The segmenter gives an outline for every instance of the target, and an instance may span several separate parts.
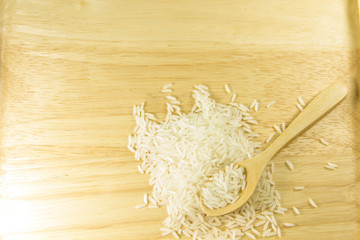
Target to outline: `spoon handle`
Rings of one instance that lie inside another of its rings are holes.
[[[337,104],[347,95],[347,90],[343,83],[335,82],[325,89],[318,94],[305,108],[294,120],[276,140],[267,148],[269,159],[273,156],[284,146],[291,140],[303,131]]]

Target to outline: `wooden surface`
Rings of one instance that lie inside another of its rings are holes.
[[[279,217],[279,222],[294,222],[296,227],[283,230],[283,239],[359,239],[360,209],[359,192],[360,166],[359,154],[358,77],[359,23],[357,2],[349,0],[272,0],[213,0],[152,1],[116,0],[47,1],[10,0],[1,2],[1,114],[0,153],[2,165],[0,231],[4,240],[79,239],[161,239],[159,229],[166,214],[166,209],[134,209],[142,200],[143,193],[151,191],[146,178],[137,172],[135,160],[126,147],[128,134],[133,130],[132,106],[146,100],[148,111],[163,114],[165,109],[161,86],[170,82],[175,83],[175,94],[183,103],[185,109],[189,109],[192,103],[190,91],[196,82],[208,85],[215,99],[223,103],[230,100],[223,90],[224,83],[229,83],[233,91],[239,95],[239,101],[247,105],[256,97],[260,103],[260,112],[256,114],[260,126],[256,128],[264,140],[272,130],[271,125],[292,121],[298,112],[295,106],[297,96],[302,96],[307,102],[322,89],[334,81],[342,81],[349,87],[349,96],[332,112],[285,148],[275,157],[276,169],[275,179],[285,207],[297,206],[303,214],[296,217],[291,213]],[[327,161],[340,165],[336,171],[328,171],[323,168]],[[284,165],[285,159],[292,161],[296,167],[292,173]],[[311,209],[306,201],[310,196],[318,205],[318,209]],[[326,147],[319,143],[318,137],[325,137],[331,144]],[[305,191],[293,192],[292,187],[305,184]],[[278,103],[267,110],[263,106],[275,99]]]

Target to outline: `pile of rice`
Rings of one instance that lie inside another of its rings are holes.
[[[168,216],[163,222],[162,235],[172,234],[176,239],[183,235],[197,239],[238,239],[242,236],[246,235],[251,238],[261,237],[281,236],[280,229],[275,218],[276,213],[283,214],[287,209],[281,207],[279,194],[272,179],[274,168],[272,162],[267,166],[259,182],[257,189],[249,200],[243,207],[232,213],[217,217],[211,217],[204,214],[199,207],[199,196],[201,189],[224,166],[237,163],[253,156],[259,152],[261,142],[257,140],[258,134],[252,132],[251,125],[257,123],[246,106],[233,102],[226,104],[217,103],[211,98],[207,87],[203,85],[196,85],[193,94],[195,103],[190,113],[183,113],[176,98],[168,95],[167,114],[165,121],[160,121],[152,114],[144,112],[144,103],[134,107],[134,115],[137,125],[134,130],[134,134],[129,137],[129,149],[134,153],[137,160],[141,161],[138,167],[139,171],[150,175],[149,183],[154,187],[146,202],[147,207],[155,207],[166,205]],[[234,181],[229,181],[226,186],[228,189],[234,188]]]
[[[246,180],[245,169],[239,166],[232,163],[228,165],[223,169],[212,176],[206,184],[202,188],[202,200],[205,206],[212,209],[222,208],[229,204],[234,202],[239,199],[240,195],[240,190],[244,191],[246,184]]]

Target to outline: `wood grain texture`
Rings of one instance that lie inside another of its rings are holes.
[[[163,84],[175,82],[175,94],[182,102],[185,109],[189,109],[192,102],[190,91],[195,83],[202,83],[208,85],[214,98],[222,103],[230,100],[223,90],[224,83],[229,83],[233,91],[239,95],[239,101],[248,105],[256,97],[260,103],[260,112],[255,115],[260,123],[256,129],[264,140],[271,131],[272,125],[292,121],[298,112],[295,105],[297,96],[302,96],[306,103],[322,89],[334,81],[343,81],[350,90],[349,95],[336,109],[292,142],[275,157],[276,169],[275,179],[285,207],[297,206],[303,214],[296,217],[291,213],[279,217],[279,222],[295,222],[297,227],[283,230],[283,239],[359,239],[360,212],[359,111],[358,97],[359,85],[359,22],[357,1],[347,0],[282,0],[180,1],[108,0],[51,1],[10,0],[1,2],[1,116],[0,153],[2,165],[0,233],[4,240],[75,239],[97,240],[102,239],[161,239],[159,229],[166,214],[166,209],[133,209],[135,205],[142,202],[143,193],[151,191],[146,177],[138,174],[135,160],[127,148],[127,136],[133,130],[132,105],[147,101],[146,109],[163,117],[165,110],[164,95],[159,92]],[[323,167],[327,161],[340,165],[336,171],[326,171]],[[287,159],[295,164],[295,170],[289,173],[284,164]],[[312,210],[306,201],[311,196],[319,207]],[[295,192],[291,189],[298,184],[308,186],[304,191]],[[319,137],[325,137],[331,144],[326,147],[318,142]],[[278,103],[267,110],[264,106],[274,99]]]

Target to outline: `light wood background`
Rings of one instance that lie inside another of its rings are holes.
[[[257,129],[264,140],[272,130],[271,125],[292,121],[298,112],[295,106],[297,95],[308,101],[332,81],[344,81],[351,93],[336,109],[285,148],[275,157],[276,169],[275,179],[285,207],[297,206],[303,214],[299,217],[290,213],[279,217],[279,222],[294,222],[296,227],[283,230],[283,239],[359,239],[360,218],[359,183],[359,117],[356,109],[358,105],[359,35],[358,6],[356,0],[183,0],[179,1],[157,0],[60,1],[52,0],[1,0],[1,115],[0,154],[2,166],[0,229],[3,240],[82,239],[90,240],[119,239],[161,239],[159,229],[166,214],[165,209],[133,209],[135,205],[141,203],[143,194],[151,191],[146,177],[139,174],[136,168],[137,163],[126,147],[127,139],[133,128],[132,105],[147,101],[147,110],[164,116],[164,94],[159,93],[163,84],[174,82],[175,94],[183,103],[184,109],[189,109],[192,102],[190,91],[195,83],[208,84],[215,99],[221,102],[228,102],[230,97],[224,94],[223,85],[229,83],[233,91],[239,95],[239,101],[248,105],[256,97],[260,103],[260,112],[255,115],[260,123]],[[327,161],[340,165],[337,171],[327,171],[323,167]],[[291,160],[295,166],[294,172],[287,171],[284,160]],[[312,210],[306,201],[311,196],[319,207]],[[319,143],[318,137],[324,137],[331,143],[327,148]],[[306,185],[303,192],[292,192],[295,185]],[[268,110],[263,106],[275,99],[278,103]]]

